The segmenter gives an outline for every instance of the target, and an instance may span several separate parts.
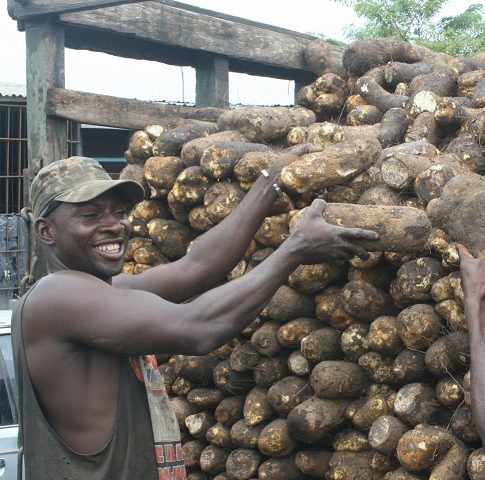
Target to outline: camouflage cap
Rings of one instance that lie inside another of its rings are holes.
[[[113,180],[98,162],[90,158],[76,156],[54,162],[41,169],[32,182],[30,193],[33,214],[35,218],[41,217],[52,210],[52,206],[58,202],[73,203],[80,203],[88,201],[111,189],[116,188],[120,190],[123,196],[131,206],[144,199],[145,193],[143,187],[133,180]]]

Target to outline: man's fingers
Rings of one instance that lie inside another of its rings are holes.
[[[290,148],[285,151],[285,155],[289,155],[300,156],[309,153],[313,153],[318,152],[323,150],[323,148],[319,146],[317,146],[311,143],[304,143],[306,144],[301,144]]]
[[[359,228],[344,228],[346,229],[342,232],[342,236],[348,239],[358,239],[375,240],[379,239],[379,234],[376,232]]]
[[[326,207],[326,202],[322,199],[315,199],[310,206],[309,209],[312,214],[321,216],[323,213]]]
[[[473,255],[470,252],[464,245],[460,243],[456,243],[456,246],[459,253],[460,259],[460,260],[469,259],[474,259]]]

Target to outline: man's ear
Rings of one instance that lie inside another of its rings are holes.
[[[55,242],[55,226],[51,220],[41,217],[36,219],[34,223],[34,231],[39,239],[46,245],[53,245]]]

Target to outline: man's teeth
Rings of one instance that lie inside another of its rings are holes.
[[[116,253],[120,251],[120,244],[116,243],[114,244],[107,244],[96,247],[96,249],[101,251],[103,252]]]

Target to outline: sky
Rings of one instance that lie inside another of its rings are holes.
[[[195,98],[195,70],[189,67],[177,67],[154,62],[126,59],[99,53],[66,49],[65,63],[66,77],[66,88],[94,93],[146,100],[194,102]],[[350,7],[343,6],[333,0],[300,0],[296,2],[277,0],[186,0],[184,3],[304,33],[323,32],[325,36],[345,41],[344,27],[349,24],[360,25],[361,21]],[[292,81],[280,80],[230,73],[230,100],[232,104],[282,105],[293,104],[294,86]],[[25,45],[24,34],[17,31],[16,22],[9,17],[7,11],[7,0],[0,0],[0,81],[25,84]],[[471,4],[481,0],[450,0],[440,13],[440,17],[461,13]]]

